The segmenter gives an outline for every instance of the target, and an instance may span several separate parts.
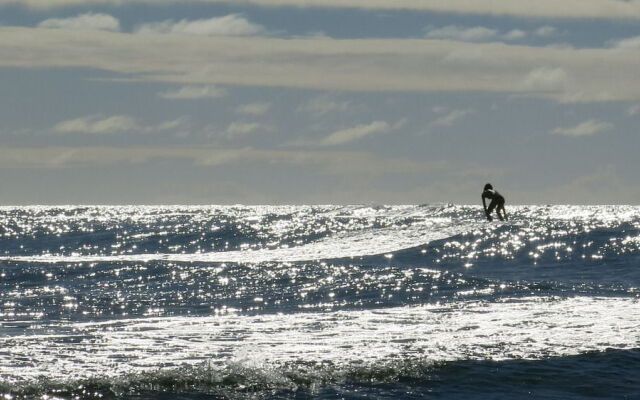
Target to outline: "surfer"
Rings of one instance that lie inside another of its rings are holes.
[[[495,209],[498,216],[501,221],[507,220],[506,212],[504,207],[505,203],[504,197],[496,191],[490,183],[487,183],[484,187],[482,194],[482,200],[486,216],[489,221],[492,221],[491,213]],[[491,200],[489,205],[487,209],[486,200],[487,198]]]

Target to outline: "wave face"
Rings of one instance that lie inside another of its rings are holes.
[[[9,398],[276,398],[280,399],[325,398],[468,398],[638,398],[640,393],[640,206],[510,206],[510,222],[486,223],[479,207],[447,205],[423,206],[382,206],[38,207],[0,208],[0,395]]]

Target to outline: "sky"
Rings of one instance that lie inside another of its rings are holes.
[[[507,204],[640,204],[640,0],[327,0],[0,0],[0,205],[61,204],[411,204],[440,203],[479,204],[482,186],[489,181],[507,198]]]

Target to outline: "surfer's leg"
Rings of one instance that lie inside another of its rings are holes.
[[[489,218],[490,215],[496,207],[497,207],[498,203],[495,199],[492,199],[487,209],[486,213]]]
[[[504,204],[505,204],[503,200],[502,202],[499,203],[496,209],[496,212],[498,216],[501,221],[507,220],[506,209],[505,211]]]

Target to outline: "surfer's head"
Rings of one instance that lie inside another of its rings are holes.
[[[483,191],[484,190],[493,190],[493,186],[489,183],[485,184]]]

